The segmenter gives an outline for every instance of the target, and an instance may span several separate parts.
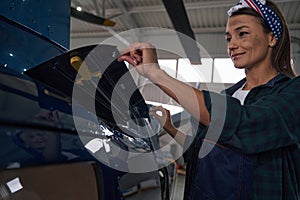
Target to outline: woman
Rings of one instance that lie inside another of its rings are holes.
[[[229,88],[222,94],[198,90],[172,78],[159,68],[154,47],[147,43],[136,43],[122,53],[118,60],[126,60],[134,66],[138,72],[160,87],[163,91],[176,100],[199,122],[198,134],[188,152],[193,154],[189,164],[185,193],[185,199],[300,199],[300,113],[300,104],[298,100],[300,96],[300,79],[295,77],[291,63],[289,31],[283,16],[275,4],[270,1],[246,0],[241,0],[239,4],[232,7],[228,12],[229,16],[226,28],[225,37],[228,43],[228,54],[236,67],[245,69],[246,78]],[[219,137],[214,139],[217,144],[212,151],[204,158],[196,157],[201,145],[205,146],[211,143],[200,140],[206,135],[208,129],[219,126],[222,128]],[[226,98],[226,113],[224,123],[219,124],[225,116],[218,113],[219,105],[223,103]],[[242,161],[244,165],[226,165],[238,161]],[[235,168],[241,166],[243,171],[239,171],[237,176]],[[221,159],[217,156],[229,153],[227,157]],[[209,179],[208,173],[212,174],[213,178]]]
[[[60,160],[65,160],[65,157],[61,153],[61,144],[59,135],[52,132],[25,129],[23,130],[17,130],[13,135],[13,139],[16,144],[23,149],[33,156],[32,159],[28,160],[22,164],[27,164],[38,163],[36,164],[45,163],[49,163],[54,162]],[[59,126],[59,119],[58,110],[53,110],[55,111],[50,111],[39,113],[35,115],[33,120],[50,126]]]

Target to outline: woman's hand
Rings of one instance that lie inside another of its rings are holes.
[[[149,43],[132,43],[130,47],[122,51],[118,59],[118,61],[126,61],[135,67],[138,73],[148,78],[149,78],[154,71],[159,69],[159,68],[156,51],[155,47]]]
[[[204,100],[204,95],[202,91],[198,90],[193,87],[174,78],[168,75],[165,71],[160,69],[158,63],[156,51],[152,45],[148,43],[133,43],[131,46],[122,52],[117,61],[126,61],[133,65],[138,73],[147,78],[165,92],[169,96],[177,102],[195,118],[204,125],[208,126],[210,122],[210,113],[209,113]],[[170,132],[174,132],[175,128],[165,121],[163,127]]]
[[[170,111],[166,109],[161,106],[156,107],[152,108],[151,108],[149,113],[150,115],[155,117],[163,128],[168,131],[172,129],[174,129],[174,127],[171,120]]]
[[[185,135],[185,134],[173,126],[172,119],[171,121],[170,111],[160,106],[152,108],[151,108],[149,113],[150,115],[155,117],[163,128],[165,129],[167,133],[171,136],[182,146],[184,145],[186,136]]]

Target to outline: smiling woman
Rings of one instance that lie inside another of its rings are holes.
[[[300,78],[295,76],[291,62],[289,30],[283,16],[277,6],[272,1],[254,0],[242,0],[237,4],[228,11],[229,16],[226,28],[226,39],[228,43],[228,53],[236,68],[245,69],[246,77],[231,87],[219,94],[194,88],[169,76],[166,72],[158,66],[156,50],[150,43],[134,43],[120,55],[119,61],[125,60],[134,66],[139,73],[157,85],[191,114],[196,137],[192,138],[177,130],[171,123],[167,114],[158,117],[167,118],[160,121],[162,126],[187,149],[187,170],[185,194],[185,199],[300,199],[299,177],[300,173],[299,147],[300,137],[300,105],[298,101],[299,97]],[[162,108],[156,108],[163,113],[168,113]]]
[[[258,84],[262,84],[264,83],[277,74],[277,70],[272,65],[271,57],[273,50],[272,48],[276,42],[273,32],[266,34],[261,25],[258,18],[250,15],[242,15],[235,15],[231,16],[227,23],[226,34],[226,39],[228,43],[228,53],[232,60],[236,68],[244,68],[248,78],[245,88],[250,89],[254,87]],[[254,77],[256,82],[252,82],[252,80],[248,77]]]

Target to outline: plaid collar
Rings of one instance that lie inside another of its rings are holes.
[[[283,74],[279,74],[273,78],[266,83],[266,84],[260,86],[265,87],[274,87],[275,84],[276,86],[276,83],[283,81],[290,80],[291,78]],[[228,88],[221,92],[222,94],[226,94],[231,95],[237,90],[245,84],[246,80],[246,78],[244,78],[232,86]]]

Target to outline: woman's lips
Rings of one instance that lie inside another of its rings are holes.
[[[231,58],[233,59],[231,60],[234,60],[238,58],[245,53],[234,53],[236,54],[232,54]]]

